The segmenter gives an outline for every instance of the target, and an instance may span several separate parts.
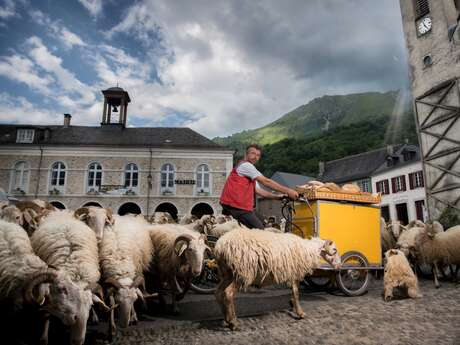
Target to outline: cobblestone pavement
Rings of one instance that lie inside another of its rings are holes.
[[[237,313],[240,322],[241,330],[233,332],[223,327],[222,316],[212,295],[208,296],[190,294],[180,303],[181,315],[175,317],[158,314],[118,334],[112,343],[116,345],[179,344],[221,345],[260,344],[267,345],[294,344],[389,344],[460,345],[460,286],[449,282],[443,282],[441,289],[435,289],[432,281],[424,280],[419,282],[423,296],[419,299],[399,299],[384,303],[382,296],[382,280],[372,282],[368,293],[359,297],[345,297],[339,291],[331,293],[303,290],[301,297],[301,304],[308,316],[302,320],[297,320],[291,314],[288,303],[290,290],[284,289],[266,289],[237,295]],[[108,344],[94,334],[88,339],[91,344]]]

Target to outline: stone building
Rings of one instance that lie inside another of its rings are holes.
[[[111,208],[119,214],[131,213],[151,215],[154,211],[169,211],[174,217],[192,213],[197,215],[220,213],[219,197],[227,176],[232,169],[233,151],[218,145],[189,128],[126,128],[129,98],[127,92],[117,86],[103,91],[104,101],[101,125],[96,127],[76,126],[71,125],[71,115],[65,113],[63,125],[0,125],[0,187],[18,199],[44,199],[61,208],[75,209],[85,205],[98,205]]]
[[[459,85],[460,71],[460,0],[400,0],[403,26],[407,49],[412,92],[414,99],[415,118],[421,147],[422,162],[426,180],[426,187],[429,215],[431,219],[437,219],[446,210],[450,210],[460,215],[460,142],[458,133],[460,132],[460,89]]]

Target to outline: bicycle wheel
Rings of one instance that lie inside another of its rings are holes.
[[[336,277],[338,287],[348,296],[358,296],[364,294],[367,290],[370,279],[369,270],[362,268],[368,267],[368,261],[363,255],[358,252],[347,252],[342,257],[342,268],[337,272]]]
[[[214,258],[208,258],[204,260],[203,269],[200,275],[192,280],[190,287],[190,289],[198,293],[209,294],[214,293],[217,287],[219,280],[217,266]]]

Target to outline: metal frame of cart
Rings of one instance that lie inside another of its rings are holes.
[[[364,294],[367,290],[370,278],[369,270],[383,269],[382,262],[380,224],[380,207],[374,204],[343,201],[302,198],[294,203],[294,208],[292,232],[304,238],[319,237],[333,240],[336,244],[342,259],[342,268],[336,271],[326,263],[321,264],[320,268],[315,273],[313,277],[329,277],[322,284],[327,285],[335,280],[339,288],[348,296],[356,296]],[[310,277],[309,282],[315,282]]]

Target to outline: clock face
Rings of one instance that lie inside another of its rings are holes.
[[[423,35],[424,34],[431,30],[431,27],[432,23],[431,18],[427,17],[425,17],[419,22],[418,27],[418,32]]]

